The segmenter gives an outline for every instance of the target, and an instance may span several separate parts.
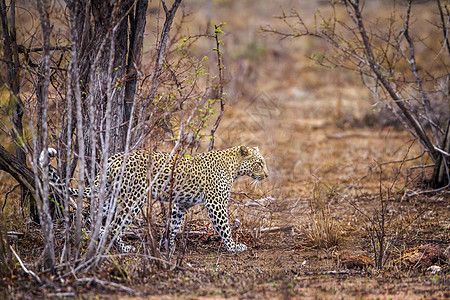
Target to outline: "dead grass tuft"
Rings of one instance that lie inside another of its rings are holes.
[[[306,239],[306,244],[311,247],[319,249],[328,249],[340,245],[343,240],[341,226],[332,214],[332,201],[335,195],[331,189],[320,184],[321,183],[315,183],[312,193],[312,198],[310,202],[310,212],[308,215],[309,221],[306,227],[305,233]]]

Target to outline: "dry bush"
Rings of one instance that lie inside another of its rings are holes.
[[[312,197],[309,203],[310,211],[308,214],[308,221],[304,229],[306,241],[305,242],[308,246],[319,249],[327,249],[338,246],[343,242],[341,226],[333,215],[333,208],[332,203],[335,197],[334,191],[322,183],[316,182],[312,191]]]

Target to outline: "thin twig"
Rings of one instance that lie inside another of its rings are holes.
[[[40,278],[32,271],[27,269],[20,258],[15,251],[11,245],[10,244],[10,249],[18,261],[20,265],[26,273],[34,277],[39,284],[42,284],[42,282]]]
[[[21,53],[27,54],[31,52],[40,52],[44,50],[44,48],[42,47],[26,48],[26,47],[22,45],[18,45],[18,52]],[[59,51],[57,50],[66,51],[70,50],[73,48],[70,46],[50,46],[49,49],[51,51]]]
[[[444,155],[448,157],[450,157],[450,153],[447,152],[435,146],[434,145],[434,149]]]
[[[5,194],[4,203],[1,210],[3,212],[5,206],[6,206],[8,195],[13,192],[16,188],[20,186],[20,184],[16,184],[12,189]]]
[[[170,9],[168,9],[166,5],[164,0],[161,0],[165,13],[166,17],[164,25],[161,33],[160,40],[157,51],[154,69],[150,80],[152,84],[149,94],[147,98],[147,103],[144,104],[143,107],[147,107],[154,99],[158,88],[160,84],[160,79],[162,72],[163,61],[166,56],[167,43],[169,35],[175,15],[182,1],[183,0],[175,0]]]
[[[418,160],[416,159],[422,158],[425,153],[426,152],[424,152],[419,155],[415,157],[407,159],[392,161],[381,163],[378,164],[381,166],[389,164],[400,163],[402,163],[403,164],[404,162]],[[423,166],[419,166],[417,167],[421,167]]]
[[[97,284],[99,284],[105,287],[110,287],[121,290],[128,293],[132,295],[139,295],[139,293],[137,290],[129,288],[123,285],[122,285],[112,282],[104,281],[93,277],[91,278],[81,278],[77,279],[76,278],[77,282],[92,284],[92,283]]]

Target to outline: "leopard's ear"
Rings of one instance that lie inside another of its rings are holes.
[[[245,146],[240,146],[240,154],[244,157],[248,156],[249,155],[249,151],[247,147]]]

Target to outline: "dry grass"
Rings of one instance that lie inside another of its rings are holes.
[[[312,198],[310,201],[310,211],[308,214],[308,221],[305,227],[305,242],[307,246],[319,249],[327,249],[338,246],[343,243],[341,227],[332,213],[333,207],[332,207],[335,195],[332,190],[319,183],[315,183],[312,193]]]

